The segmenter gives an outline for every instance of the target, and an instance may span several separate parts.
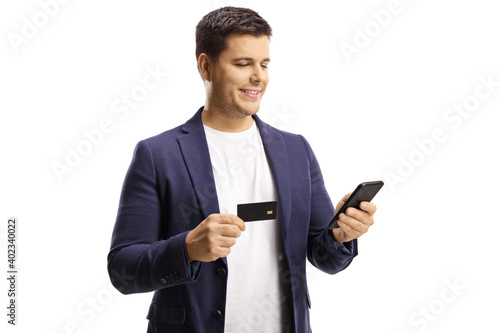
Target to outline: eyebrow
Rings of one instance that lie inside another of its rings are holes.
[[[255,59],[250,57],[239,57],[241,58],[236,58],[232,60],[233,62],[242,61],[255,61]],[[264,61],[262,62],[270,62],[270,58],[266,58],[262,60]]]

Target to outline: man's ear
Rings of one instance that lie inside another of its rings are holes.
[[[206,81],[211,82],[213,73],[212,74],[213,68],[213,63],[209,56],[202,52],[198,58],[198,67],[200,74],[204,79]]]

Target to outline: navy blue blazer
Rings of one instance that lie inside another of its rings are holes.
[[[135,149],[132,161],[125,178],[122,191],[108,259],[108,270],[112,284],[121,292],[125,294],[155,291],[147,317],[149,321],[148,332],[224,332],[224,318],[228,269],[226,258],[200,264],[195,268],[188,262],[185,241],[188,232],[193,229],[210,214],[219,212],[217,195],[206,138],[201,118],[202,106],[192,118],[183,125],[139,142]],[[306,280],[306,257],[314,266],[327,273],[334,274],[346,268],[357,254],[357,240],[352,241],[343,245],[335,241],[326,225],[334,215],[334,208],[325,188],[319,165],[308,142],[301,136],[276,129],[260,120],[258,116],[253,116],[259,129],[278,193],[284,248],[288,270],[282,273],[291,288],[288,301],[293,311],[294,332],[310,332],[309,315],[310,302]]]

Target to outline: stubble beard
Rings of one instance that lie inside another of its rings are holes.
[[[214,99],[217,109],[221,114],[230,119],[240,119],[254,114],[240,107],[235,103],[230,103],[231,98],[225,98],[223,94],[215,94]]]

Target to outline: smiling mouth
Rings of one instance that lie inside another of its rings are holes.
[[[261,92],[260,88],[259,90],[247,89],[239,89],[246,97],[254,101],[257,101],[259,98]]]
[[[260,91],[261,90],[251,90],[241,89],[239,90],[247,94],[254,95],[258,95]]]

